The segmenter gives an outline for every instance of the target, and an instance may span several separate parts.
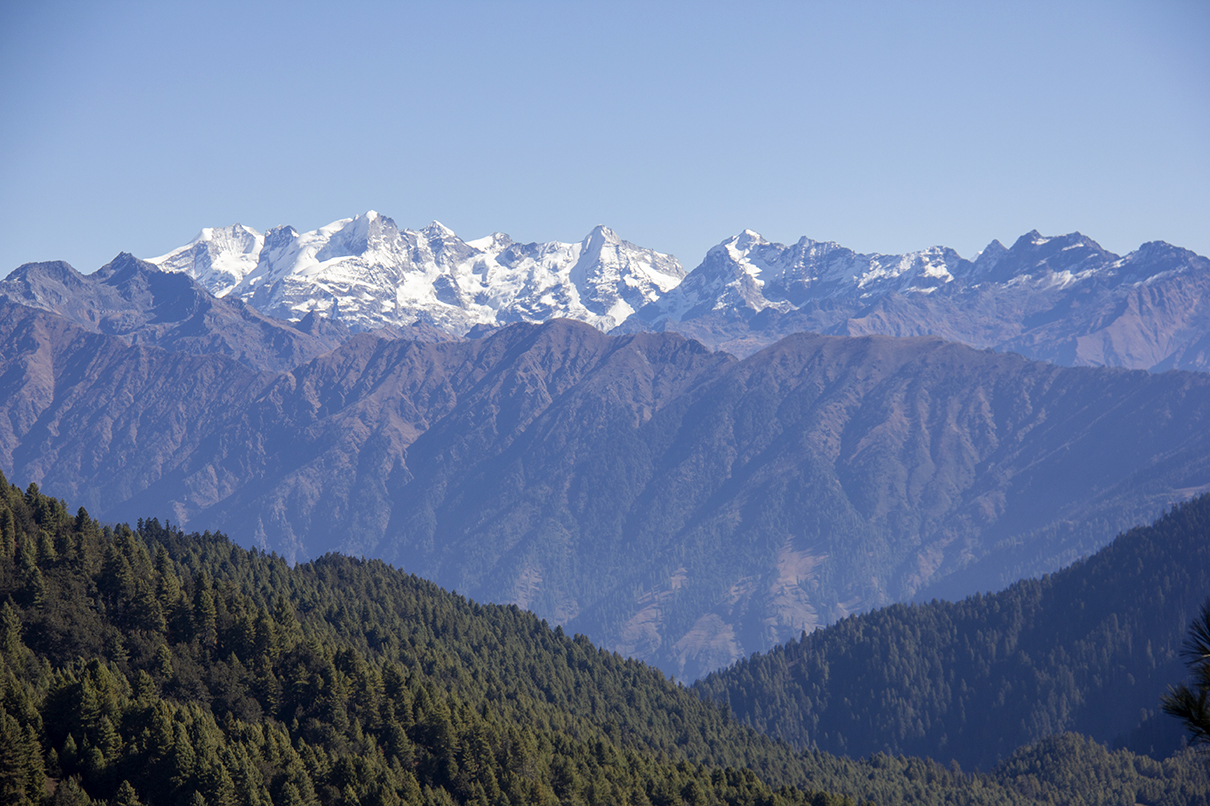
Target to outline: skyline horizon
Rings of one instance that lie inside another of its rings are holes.
[[[602,222],[636,243],[678,257],[688,268],[722,237],[749,227],[774,242],[833,241],[863,253],[900,254],[945,244],[965,256],[1023,232],[1084,233],[1118,255],[1154,239],[1210,255],[1210,79],[1210,55],[1202,45],[1210,7],[1187,0],[1148,5],[1084,0],[985,7],[940,0],[908,8],[886,2],[644,5],[620,0],[591,6],[553,2],[359,3],[335,13],[322,4],[153,3],[135,0],[96,5],[62,1],[0,8],[0,110],[12,124],[0,132],[1,275],[31,261],[63,260],[91,272],[120,252],[156,256],[189,241],[200,228],[245,223],[259,230],[286,223],[306,231],[369,209],[384,210],[408,228],[434,219],[474,238],[502,230],[521,242],[569,241]]]
[[[754,232],[769,243],[791,247],[804,238],[816,243],[831,243],[863,256],[894,256],[920,253],[935,248],[952,248],[962,259],[973,261],[995,241],[1009,249],[1018,240],[1034,233],[1048,239],[1058,238],[1078,234],[1088,238],[1107,251],[1120,257],[1125,257],[1150,243],[1164,243],[1193,252],[1202,257],[1210,257],[1182,244],[1156,239],[1141,242],[1123,251],[1107,247],[1093,234],[1077,230],[1069,232],[1044,232],[1035,227],[1008,237],[994,237],[980,248],[969,253],[945,243],[934,243],[900,252],[878,252],[864,250],[854,245],[833,240],[817,238],[805,233],[789,239],[772,238],[754,227],[742,227],[710,245],[699,255],[688,261],[679,255],[661,250],[658,246],[636,242],[605,221],[592,226],[582,237],[572,239],[556,238],[550,241],[530,241],[513,238],[512,233],[497,230],[468,237],[439,219],[432,219],[422,225],[403,225],[395,222],[400,229],[418,232],[434,224],[442,225],[466,244],[488,239],[492,235],[501,234],[509,237],[517,244],[551,243],[574,244],[583,242],[599,227],[607,228],[624,241],[673,257],[679,261],[687,274],[699,266],[709,251],[746,232]],[[193,237],[162,253],[151,255],[139,255],[124,249],[94,267],[82,267],[64,260],[81,274],[90,274],[102,268],[122,254],[130,254],[142,261],[153,262],[194,243],[201,237],[204,230],[224,229],[236,226],[245,226],[262,236],[276,227],[288,226],[300,233],[314,232],[342,222],[348,222],[372,212],[394,221],[394,217],[380,210],[370,208],[351,216],[344,216],[313,227],[297,227],[290,223],[281,223],[262,228],[239,221],[221,225],[208,224],[198,229]],[[0,280],[27,264],[53,262],[57,259],[30,262],[11,268]]]

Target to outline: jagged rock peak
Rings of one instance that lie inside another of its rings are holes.
[[[583,242],[587,248],[591,248],[587,245],[612,244],[619,244],[623,243],[622,239],[610,228],[604,225],[596,225],[590,232]]]
[[[105,278],[123,274],[128,274],[140,272],[163,272],[162,268],[148,261],[141,260],[128,252],[121,252],[95,273],[97,278]]]
[[[769,243],[761,234],[751,229],[745,229],[740,233],[723,243],[729,244],[742,251],[746,251],[755,246],[769,245]]]
[[[447,227],[439,221],[433,219],[422,231],[425,236],[431,240],[438,239],[440,240],[453,239],[457,237],[453,230]]]

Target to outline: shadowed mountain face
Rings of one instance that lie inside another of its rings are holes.
[[[792,336],[741,361],[670,333],[612,337],[570,320],[508,326],[478,340],[433,344],[363,333],[286,373],[255,372],[231,357],[170,352],[84,329],[58,315],[5,302],[0,313],[0,460],[10,476],[30,479],[110,520],[159,515],[194,528],[224,529],[237,540],[301,560],[333,550],[384,558],[478,599],[519,603],[624,653],[651,660],[676,675],[690,678],[850,613],[946,587],[958,594],[1059,566],[1210,483],[1210,376],[1061,368],[927,338]]]
[[[272,380],[273,375],[258,373],[228,357],[194,355],[128,344],[124,339],[88,331],[53,314],[0,300],[0,455],[4,467],[20,468],[31,478],[45,479],[48,487],[67,495],[78,493],[80,502],[94,512],[110,512],[162,478],[165,472],[190,456],[215,429],[220,427]],[[163,501],[153,511],[164,512]]]
[[[351,335],[343,325],[313,314],[296,325],[266,316],[236,299],[216,298],[185,274],[164,271],[124,253],[94,273],[84,276],[63,262],[25,264],[0,283],[0,298],[52,312],[92,332],[121,336],[130,344],[155,345],[171,351],[202,355],[227,355],[256,370],[284,371],[327,352]]]
[[[1129,530],[1090,558],[1041,579],[1023,580],[995,594],[909,606],[897,605],[852,618],[743,661],[697,682],[699,694],[726,702],[737,717],[765,732],[800,746],[864,757],[877,753],[920,755],[988,768],[1025,744],[1067,731],[1077,731],[1112,746],[1125,746],[1160,759],[1179,749],[1186,731],[1179,721],[1157,712],[1162,695],[1187,672],[1181,648],[1210,587],[1210,496],[1202,496],[1167,513],[1153,525]]]

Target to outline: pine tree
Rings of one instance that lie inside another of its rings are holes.
[[[107,762],[111,762],[117,759],[122,747],[122,739],[115,726],[108,716],[102,716],[98,723],[96,739],[96,745],[103,753]]]
[[[157,675],[162,683],[172,679],[174,674],[173,659],[173,655],[171,649],[165,644],[160,644],[155,653],[155,670]]]
[[[50,801],[50,806],[92,806],[93,802],[82,787],[77,777],[70,777],[59,782],[54,794]]]
[[[5,602],[0,608],[0,651],[10,664],[15,664],[19,659],[21,649],[23,645],[21,641],[21,620],[16,610],[9,602]]]
[[[5,506],[0,516],[0,558],[9,559],[13,557],[16,549],[16,526],[12,510]]]
[[[143,802],[139,799],[136,791],[129,781],[124,779],[119,786],[117,792],[111,802],[112,806],[143,806]]]
[[[25,755],[25,732],[15,718],[0,708],[0,803],[9,804],[28,803],[27,794],[27,767]]]
[[[194,627],[204,646],[213,647],[217,640],[217,610],[209,577],[203,572],[198,582],[193,604],[193,619]]]
[[[1190,733],[1192,742],[1196,744],[1210,743],[1210,600],[1201,609],[1199,616],[1192,624],[1181,652],[1193,674],[1192,686],[1181,684],[1172,689],[1162,698],[1162,707],[1165,712],[1180,719]]]
[[[46,771],[43,756],[43,751],[36,732],[32,725],[26,725],[24,732],[23,750],[24,756],[24,767],[26,786],[26,792],[31,801],[37,803],[41,801],[45,793]]]

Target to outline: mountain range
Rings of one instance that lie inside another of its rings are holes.
[[[92,276],[59,264],[28,265],[0,285],[0,457],[4,469],[78,501],[105,519],[133,519],[154,511],[196,529],[224,529],[239,540],[297,561],[332,551],[379,557],[480,599],[518,604],[679,676],[693,678],[852,613],[913,597],[960,596],[1056,568],[1107,543],[1113,535],[1210,486],[1210,375],[1056,366],[925,337],[792,335],[741,360],[669,331],[611,335],[579,322],[518,323],[455,341],[426,324],[350,334],[338,322],[313,312],[293,323],[260,314],[231,294],[215,299],[190,279],[124,255]]]
[[[376,802],[897,803],[1205,803],[1206,769],[1157,707],[1161,692],[1185,674],[1180,646],[1206,591],[1210,474],[1210,375],[1203,370],[1205,258],[1158,242],[1119,258],[1078,233],[1050,239],[1035,232],[966,260],[944,247],[902,256],[865,255],[806,239],[784,247],[748,230],[714,248],[693,272],[600,226],[580,243],[516,244],[502,234],[466,243],[437,223],[413,233],[372,212],[308,233],[229,226],[149,263],[126,253],[87,276],[61,262],[26,264],[0,283],[0,801],[71,803],[207,799],[211,802]],[[698,683],[686,689],[632,658]]]
[[[742,357],[797,331],[838,335],[929,335],[1070,366],[1118,366],[1136,369],[1210,369],[1210,260],[1164,242],[1150,242],[1125,256],[1114,255],[1080,233],[1049,237],[1030,231],[1007,248],[995,240],[971,260],[944,246],[900,255],[861,254],[838,244],[802,239],[790,246],[770,242],[749,229],[709,250],[701,264],[687,274],[675,258],[625,242],[606,227],[597,227],[580,243],[517,244],[501,233],[466,242],[436,222],[419,231],[404,230],[374,211],[306,233],[280,226],[263,235],[242,225],[204,230],[189,244],[150,261],[167,270],[186,272],[216,296],[240,298],[261,312],[293,322],[317,311],[358,331],[425,324],[455,335],[515,322],[569,317],[611,332],[674,330]]]
[[[391,219],[372,211],[303,234],[290,227],[275,227],[263,235],[243,225],[204,230],[189,244],[150,261],[168,271],[186,272],[216,296],[241,298],[260,311],[285,320],[299,320],[316,310],[357,330],[375,330],[385,325],[410,326],[418,320],[462,336],[473,328],[563,317],[576,318],[608,331],[679,283],[685,272],[674,258],[625,242],[605,226],[596,227],[581,243],[518,244],[501,232],[466,243],[437,221],[418,231],[399,229]]]

